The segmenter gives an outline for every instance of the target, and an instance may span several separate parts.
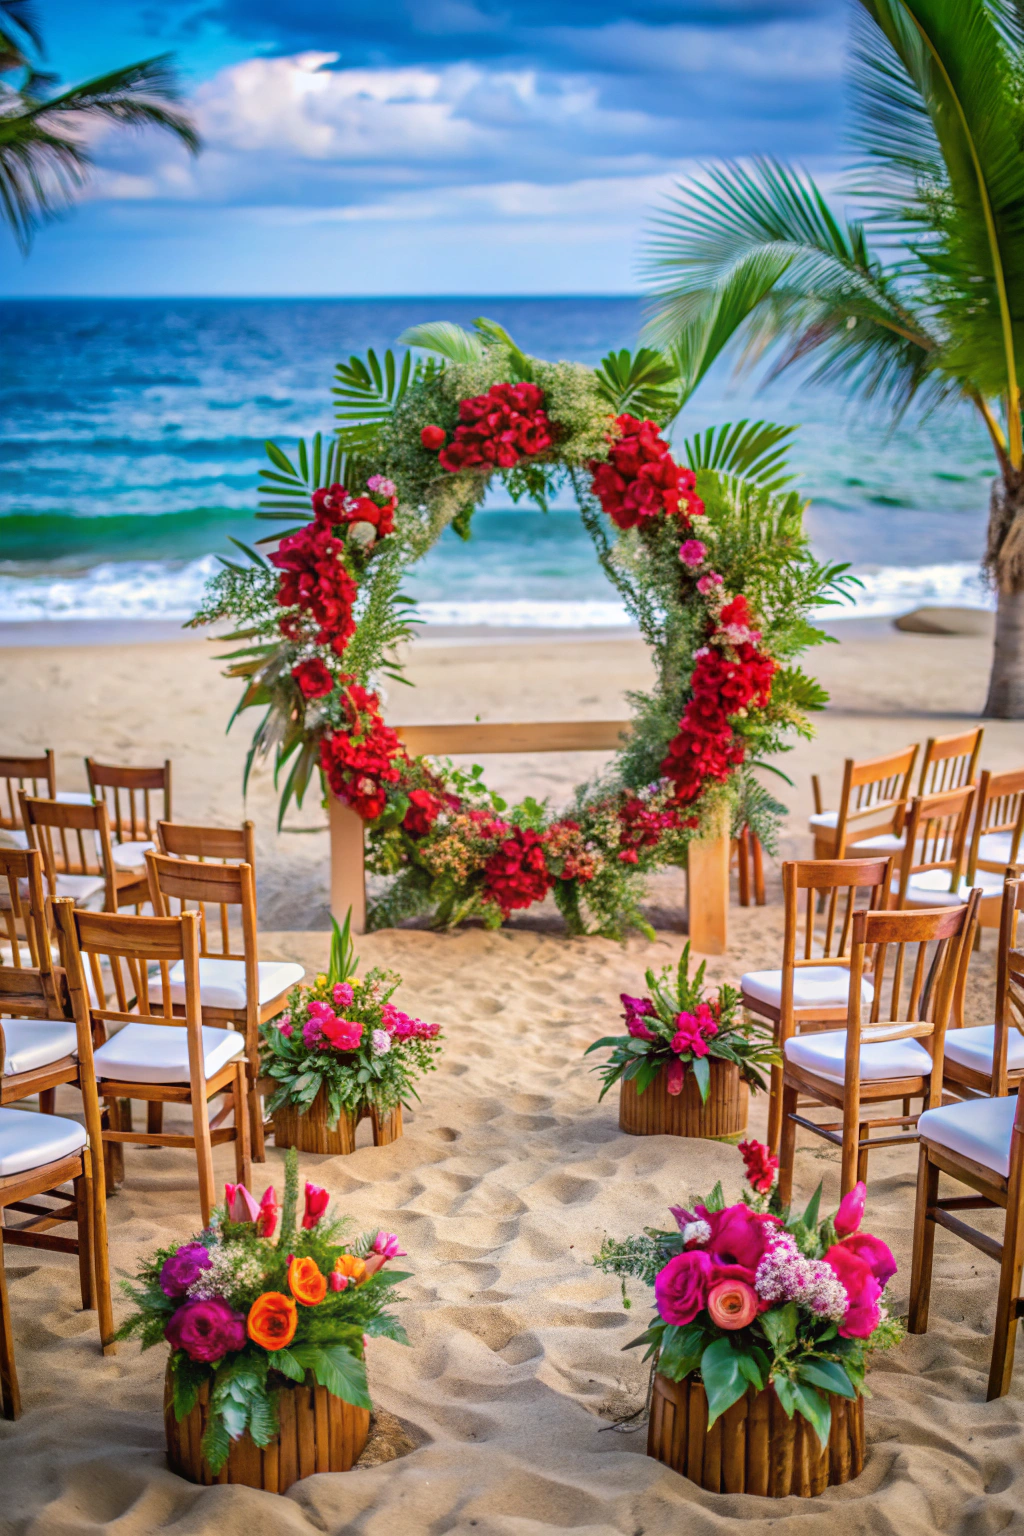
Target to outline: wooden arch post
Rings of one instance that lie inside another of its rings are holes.
[[[448,756],[567,751],[605,751],[617,748],[630,729],[630,721],[584,721],[401,726],[394,728],[411,755]],[[689,937],[693,950],[703,955],[724,954],[728,940],[730,841],[724,809],[721,821],[711,836],[691,842],[688,849]],[[350,910],[353,933],[366,932],[366,902],[363,822],[354,810],[331,795],[329,799],[331,858],[331,912],[340,924]]]

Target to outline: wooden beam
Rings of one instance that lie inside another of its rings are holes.
[[[716,824],[705,838],[691,840],[688,849],[688,930],[691,946],[698,954],[717,955],[725,953],[728,943],[730,839],[724,807]]]
[[[444,756],[474,754],[615,750],[631,732],[631,722],[627,720],[563,721],[516,723],[482,723],[396,726],[395,730],[412,755]]]
[[[351,911],[351,933],[362,934],[366,929],[366,910],[364,822],[351,807],[328,794],[331,859],[331,912],[338,924],[343,925],[347,914]]]

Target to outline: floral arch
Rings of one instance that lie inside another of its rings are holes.
[[[677,462],[663,433],[682,398],[672,361],[652,351],[610,353],[598,369],[526,356],[494,322],[478,321],[473,333],[444,322],[415,328],[402,339],[418,351],[351,358],[337,369],[338,428],[329,441],[299,442],[294,459],[270,443],[259,517],[293,524],[257,542],[277,546],[268,556],[240,544],[247,564],[225,560],[193,622],[233,621],[228,673],[246,680],[238,708],[264,707],[246,764],[272,754],[283,816],[292,798],[300,803],[313,777],[364,818],[369,872],[391,878],[369,916],[373,927],[428,913],[439,927],[478,917],[492,927],[552,892],[571,932],[617,935],[644,922],[639,908],[650,871],[683,860],[689,840],[723,815],[752,827],[771,850],[781,808],[754,774],[794,731],[810,735],[806,712],[823,706],[825,694],[795,663],[801,651],[825,638],[807,616],[842,593],[845,567],[821,565],[811,554],[802,524],[803,504],[781,470],[787,428],[742,422],[686,443],[687,468]],[[649,693],[631,696],[633,731],[603,775],[578,788],[569,807],[554,812],[530,798],[512,808],[488,790],[479,771],[409,756],[383,716],[382,687],[402,675],[397,651],[415,622],[401,579],[449,527],[469,539],[473,515],[494,480],[544,506],[557,488],[570,485],[601,564],[651,650],[658,679]]]

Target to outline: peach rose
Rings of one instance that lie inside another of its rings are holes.
[[[746,1326],[752,1322],[757,1314],[758,1300],[755,1292],[745,1281],[734,1279],[719,1281],[710,1288],[707,1300],[707,1308],[713,1322],[723,1329],[736,1330]]]

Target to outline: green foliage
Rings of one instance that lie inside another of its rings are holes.
[[[677,370],[673,360],[651,348],[640,348],[634,355],[626,349],[606,354],[595,372],[600,390],[614,414],[627,413],[665,425],[675,415],[678,408],[678,387]]]

